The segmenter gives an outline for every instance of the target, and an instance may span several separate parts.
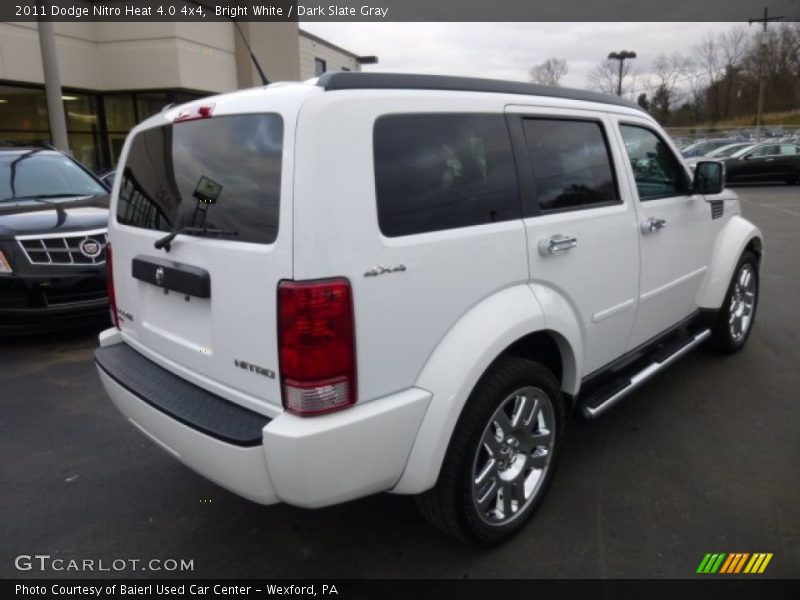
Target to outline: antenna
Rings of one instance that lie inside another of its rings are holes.
[[[249,53],[251,59],[262,81],[262,84],[266,86],[271,83],[265,74],[252,50],[252,49],[235,18],[231,18],[232,23],[238,32],[243,42]],[[198,0],[188,0],[192,3],[203,7],[203,8],[211,10],[209,6]]]
[[[266,76],[252,50],[247,40],[238,24],[235,19],[232,19],[233,24],[240,35],[242,40],[248,51],[252,61],[261,78],[263,85],[267,86],[270,82]]]

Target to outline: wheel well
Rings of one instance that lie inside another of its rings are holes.
[[[762,253],[762,242],[760,238],[754,236],[747,245],[745,249],[753,252],[756,256],[759,263],[761,259]]]
[[[539,331],[527,335],[515,342],[505,350],[503,354],[509,354],[536,361],[552,372],[558,381],[563,384],[563,361],[561,352],[552,332],[546,331]]]

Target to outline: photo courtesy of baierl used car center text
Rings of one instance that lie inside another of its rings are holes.
[[[800,0],[563,0],[440,0],[369,0],[308,3],[291,0],[16,0],[0,4],[0,589],[4,598],[266,598],[282,596],[353,599],[470,598],[531,595],[570,599],[800,598],[800,346]]]

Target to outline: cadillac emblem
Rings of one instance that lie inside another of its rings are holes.
[[[103,246],[100,242],[91,238],[87,238],[82,241],[79,246],[80,252],[86,257],[94,260],[101,254]]]

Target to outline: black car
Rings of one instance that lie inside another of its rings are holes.
[[[48,146],[8,144],[0,143],[0,334],[15,334],[58,329],[94,322],[108,321],[109,313],[105,273],[109,190],[88,170],[67,155]]]
[[[728,183],[766,182],[771,181],[790,183],[800,183],[800,145],[793,143],[767,142],[756,146],[744,149],[725,160]]]

